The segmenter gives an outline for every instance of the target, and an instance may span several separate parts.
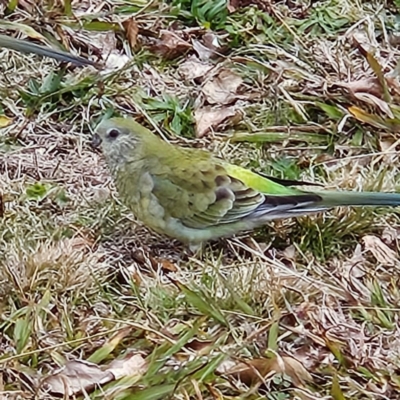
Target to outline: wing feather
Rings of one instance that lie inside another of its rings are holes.
[[[151,170],[154,183],[153,193],[169,216],[180,219],[185,226],[193,228],[202,229],[212,226],[235,223],[246,218],[255,219],[269,215],[273,216],[298,210],[304,206],[312,204],[321,200],[318,195],[282,186],[277,182],[271,181],[261,176],[241,168],[220,162],[206,153],[201,153],[201,160],[194,160],[194,152],[187,150],[179,154],[179,166],[169,154],[169,159],[158,160]],[[250,186],[244,183],[250,177]],[[196,152],[197,159],[200,154]]]

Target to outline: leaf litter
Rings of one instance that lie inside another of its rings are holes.
[[[152,47],[151,46],[152,51],[168,60],[174,59],[180,56],[185,53],[192,48],[191,44],[184,40],[180,37],[178,32],[175,32],[167,30],[160,30],[160,37]]]
[[[192,80],[197,82],[195,83],[201,83],[206,79],[207,75],[214,67],[212,64],[207,63],[200,60],[195,56],[190,56],[189,58],[179,65],[178,71],[186,80],[190,81]]]
[[[132,353],[121,359],[117,359],[105,366],[101,367],[93,363],[82,360],[73,360],[69,361],[59,370],[42,380],[40,385],[42,389],[54,395],[73,396],[83,393],[90,393],[95,389],[110,382],[126,377],[136,377],[138,380],[147,370],[147,363],[141,354]]]
[[[237,362],[230,360],[223,362],[219,367],[217,372],[226,376],[232,376],[249,386],[250,386],[256,382],[264,382],[268,379],[272,379],[277,374],[283,374],[288,376],[296,387],[303,387],[306,382],[310,383],[314,380],[301,363],[294,358],[286,356],[277,355],[275,358],[254,358],[248,361],[241,361]]]
[[[225,69],[220,70],[217,75],[210,78],[206,81],[202,88],[203,93],[207,102],[211,105],[217,104],[226,105],[231,103],[240,98],[238,91],[244,80],[238,75],[232,71],[224,68]]]
[[[212,129],[216,129],[221,126],[222,123],[226,123],[233,120],[237,120],[237,118],[240,118],[240,113],[236,107],[221,107],[217,108],[215,107],[205,106],[194,111],[194,116],[196,123],[196,137],[201,138],[211,131]]]

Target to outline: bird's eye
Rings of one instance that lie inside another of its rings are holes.
[[[111,129],[107,132],[107,133],[109,137],[113,139],[117,138],[120,134],[120,131],[117,129],[113,128]]]

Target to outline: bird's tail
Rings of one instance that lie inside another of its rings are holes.
[[[321,197],[321,201],[317,205],[326,208],[345,206],[391,206],[393,207],[400,206],[400,193],[363,192],[333,192],[328,191],[324,192],[315,192],[315,194]]]
[[[254,222],[254,226],[258,226],[270,220],[313,214],[331,209],[336,207],[347,206],[391,206],[393,207],[400,206],[400,193],[361,192],[338,192],[323,191],[319,192],[302,192],[296,195],[282,196],[266,196],[265,202],[249,215],[250,219]]]
[[[46,47],[47,46],[38,45],[28,41],[14,38],[3,35],[0,35],[0,47],[4,47],[10,49],[24,53],[33,53],[38,55],[43,56],[49,57],[57,60],[66,62],[70,62],[77,65],[91,65],[96,66],[96,63],[86,58],[80,56],[76,56],[68,52]]]

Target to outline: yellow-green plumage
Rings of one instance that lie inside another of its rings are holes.
[[[384,193],[330,192],[326,191],[314,192],[302,191],[289,185],[294,182],[270,179],[224,161],[203,150],[182,148],[165,142],[131,118],[113,118],[101,123],[97,129],[98,138],[101,142],[102,148],[122,200],[143,223],[156,231],[177,239],[192,246],[198,245],[205,241],[223,236],[230,236],[240,231],[254,228],[274,219],[304,215],[343,205],[362,206],[367,205],[384,206],[400,206],[400,194],[392,193]]]

